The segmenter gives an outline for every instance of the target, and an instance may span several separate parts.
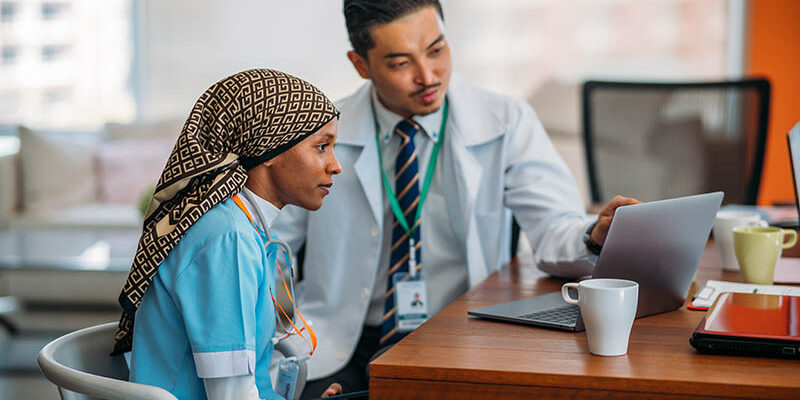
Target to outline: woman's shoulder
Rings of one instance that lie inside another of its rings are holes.
[[[197,260],[214,259],[230,252],[239,252],[257,257],[263,250],[263,245],[261,239],[245,215],[232,200],[228,199],[218,204],[201,216],[186,232],[177,245],[170,253],[165,261],[166,269],[172,271],[176,277],[192,265],[197,264]],[[231,258],[234,253],[230,253]]]
[[[190,228],[186,233],[184,239],[189,238],[200,238],[204,240],[217,240],[232,236],[256,237],[256,233],[246,216],[231,199],[226,199],[213,207],[199,218]]]

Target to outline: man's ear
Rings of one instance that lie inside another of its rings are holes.
[[[366,60],[360,55],[356,52],[351,50],[347,52],[347,56],[359,74],[363,79],[370,79],[368,65]]]

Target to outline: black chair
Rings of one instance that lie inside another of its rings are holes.
[[[519,244],[519,239],[521,228],[517,222],[516,218],[512,218],[511,244],[510,245],[510,260],[517,256]]]
[[[605,203],[617,194],[632,196],[644,201],[648,201],[720,190],[725,191],[725,203],[756,205],[765,149],[770,99],[770,83],[762,78],[738,81],[679,83],[655,83],[592,81],[584,83],[582,92],[583,124],[588,175],[593,203]]]

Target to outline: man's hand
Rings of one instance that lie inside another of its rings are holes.
[[[321,396],[322,398],[326,398],[330,396],[336,395],[342,393],[342,387],[340,384],[336,383],[332,383],[325,391]]]
[[[637,199],[620,196],[615,196],[603,209],[598,216],[598,221],[591,233],[589,240],[597,244],[602,246],[604,243],[615,211],[618,207],[642,203]]]

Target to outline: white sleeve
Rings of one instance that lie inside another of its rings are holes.
[[[509,135],[507,143],[508,161],[506,168],[504,202],[510,208],[530,242],[538,268],[551,275],[569,278],[577,278],[591,273],[597,257],[590,253],[583,242],[583,236],[588,226],[596,220],[596,216],[588,216],[577,183],[550,139],[532,108],[520,101],[519,108],[519,118]]]
[[[280,213],[271,224],[270,229],[272,234],[278,236],[289,244],[293,252],[297,252],[305,242],[307,231],[309,211],[293,205],[287,205]]]
[[[259,400],[259,393],[255,382],[254,375],[250,374],[248,375],[243,375],[218,378],[204,378],[204,384],[208,400],[229,400],[233,399],[240,400]]]

